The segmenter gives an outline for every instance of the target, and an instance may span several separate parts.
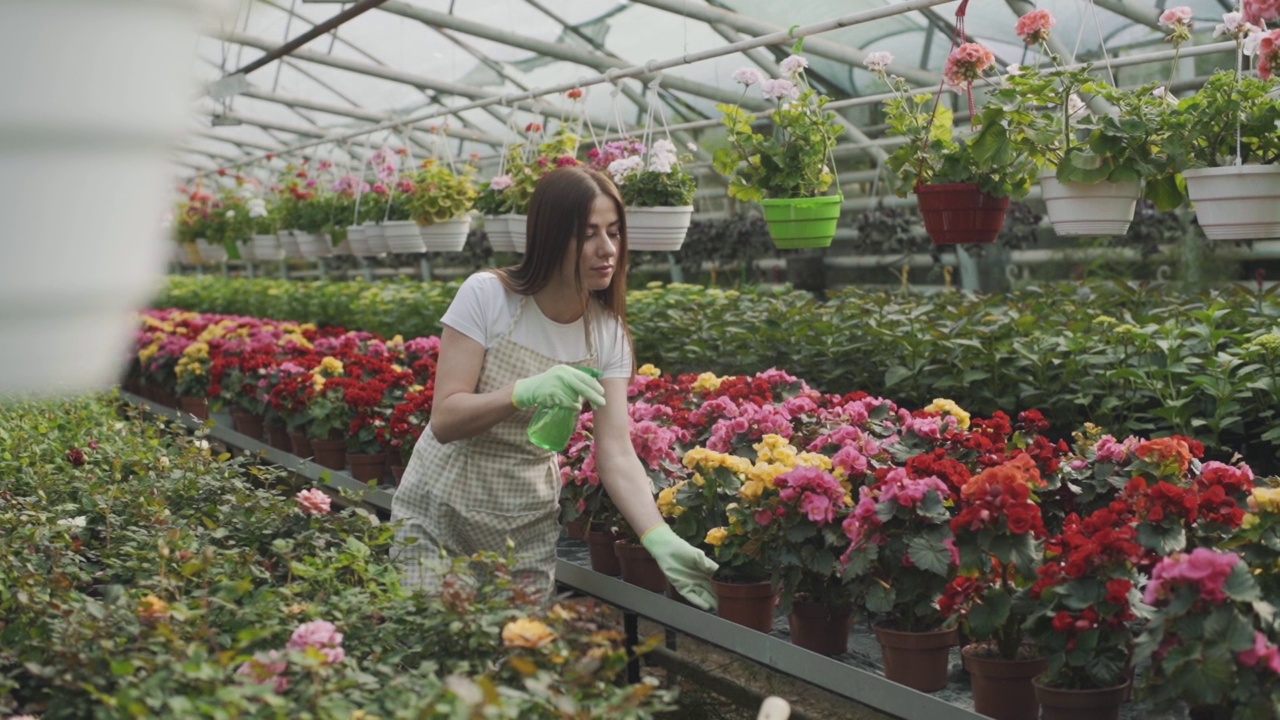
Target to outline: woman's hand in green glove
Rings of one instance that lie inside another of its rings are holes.
[[[594,407],[599,408],[605,405],[604,391],[602,385],[588,373],[568,365],[560,364],[552,367],[543,373],[515,381],[512,401],[516,408],[523,409],[534,407],[571,407],[580,405],[583,399],[590,401]]]
[[[641,539],[643,545],[655,559],[673,587],[692,604],[706,610],[714,609],[717,604],[711,583],[711,576],[719,567],[703,552],[677,536],[668,525],[660,524],[647,531]]]

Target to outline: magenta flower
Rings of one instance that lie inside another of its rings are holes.
[[[309,648],[315,648],[325,657],[328,664],[335,664],[341,662],[345,657],[345,652],[342,647],[343,636],[332,623],[322,620],[311,621],[296,628],[286,646],[288,650],[305,651]]]
[[[1177,553],[1160,561],[1152,571],[1151,580],[1146,589],[1144,599],[1150,605],[1169,594],[1164,590],[1169,584],[1182,583],[1198,586],[1202,599],[1215,603],[1226,602],[1225,584],[1235,566],[1241,562],[1240,556],[1234,553],[1219,552],[1205,548],[1196,548],[1190,553]]]

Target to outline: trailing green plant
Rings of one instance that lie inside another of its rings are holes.
[[[407,199],[410,215],[421,225],[429,225],[462,217],[474,205],[476,198],[473,167],[465,164],[461,170],[456,170],[446,163],[442,163],[435,159],[423,160],[422,166],[414,178],[415,190]]]

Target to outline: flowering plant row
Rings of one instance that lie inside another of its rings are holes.
[[[434,392],[434,371],[440,342],[437,337],[384,340],[368,332],[347,332],[339,328],[318,329],[313,325],[267,321],[246,317],[203,314],[171,310],[153,310],[141,315],[142,328],[136,337],[133,369],[142,381],[157,384],[178,395],[206,397],[216,404],[250,413],[314,439],[346,439],[350,453],[388,453],[395,464],[406,464],[415,442],[429,419]]]
[[[677,533],[718,559],[721,580],[773,580],[786,606],[799,598],[860,607],[905,631],[961,624],[982,651],[1001,657],[1047,656],[1050,684],[1073,688],[1120,686],[1133,663],[1135,648],[1164,647],[1143,683],[1162,704],[1188,698],[1179,680],[1196,663],[1214,663],[1225,679],[1239,666],[1262,669],[1216,685],[1199,700],[1272,708],[1265,672],[1280,683],[1279,624],[1252,584],[1273,588],[1280,554],[1280,482],[1257,480],[1247,464],[1205,460],[1203,445],[1183,437],[1119,439],[1088,425],[1069,442],[1048,440],[1049,422],[1036,410],[978,419],[944,398],[916,412],[861,392],[841,396],[820,393],[798,378],[776,369],[749,376],[665,375],[645,365],[630,388],[633,442],[652,479],[660,510]],[[1171,602],[1162,577],[1197,577],[1205,554],[1254,569],[1258,579],[1222,590],[1227,574],[1205,588],[1205,600],[1235,601],[1231,636],[1206,635],[1174,654],[1160,628],[1211,606]],[[585,414],[561,464],[565,516],[621,523],[600,486],[590,436],[593,417]]]

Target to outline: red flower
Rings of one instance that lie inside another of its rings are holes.
[[[584,96],[584,90],[580,88],[575,88],[566,92],[567,97],[572,100],[578,100]]]
[[[1074,626],[1075,621],[1071,614],[1065,611],[1059,611],[1055,616],[1052,622],[1053,627],[1056,632],[1063,634],[1070,633]]]
[[[85,465],[87,460],[84,451],[76,447],[73,447],[66,452],[65,459],[71,464],[78,467]]]
[[[1134,584],[1129,580],[1120,578],[1111,580],[1107,583],[1107,589],[1106,602],[1117,606],[1126,607],[1128,604],[1128,595]]]

